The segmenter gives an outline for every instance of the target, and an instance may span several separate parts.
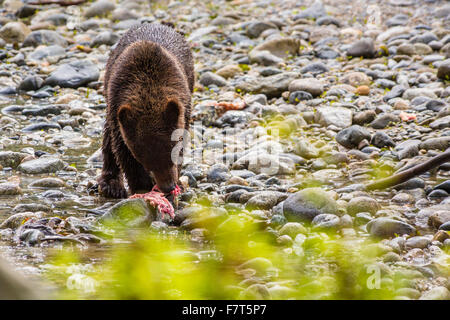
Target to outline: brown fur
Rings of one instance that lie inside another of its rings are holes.
[[[122,172],[125,176],[131,193],[150,190],[154,185],[151,174],[160,189],[165,192],[170,192],[176,185],[178,178],[178,169],[171,159],[171,152],[176,143],[170,139],[174,129],[183,128],[188,129],[190,116],[191,99],[194,83],[193,61],[189,46],[181,35],[170,27],[158,24],[145,24],[127,31],[109,57],[105,75],[105,93],[108,107],[104,130],[103,144],[102,149],[104,160],[102,173],[98,180],[101,193],[107,197],[119,198],[128,196],[122,180]]]

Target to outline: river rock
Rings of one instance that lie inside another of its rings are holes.
[[[89,60],[79,60],[66,64],[62,65],[56,70],[45,80],[44,85],[57,86],[71,88],[77,88],[81,86],[84,86],[90,82],[98,80],[99,76],[99,71],[97,66]]]
[[[29,187],[40,188],[60,188],[65,186],[65,182],[62,180],[58,178],[50,177],[46,178],[43,178],[32,182],[29,186]]]
[[[5,151],[0,151],[0,165],[3,167],[9,167],[16,168],[22,161],[25,157],[29,156],[28,154],[19,152]]]
[[[23,42],[26,37],[30,34],[31,31],[28,26],[21,22],[8,22],[0,28],[0,38],[2,38],[5,42],[10,43],[19,43]]]
[[[34,91],[40,89],[44,81],[41,77],[37,76],[28,76],[20,83],[17,89],[20,91],[28,91],[32,90]]]
[[[279,231],[280,235],[287,235],[294,240],[298,233],[306,234],[307,230],[301,223],[297,222],[287,222],[281,227]]]
[[[291,82],[298,76],[297,73],[291,72],[285,72],[283,73],[274,75],[262,78],[251,78],[236,85],[236,89],[245,92],[250,92],[258,94],[265,94],[269,98],[280,97],[283,92],[288,91],[288,88]]]
[[[18,166],[18,170],[24,173],[31,174],[52,173],[62,169],[66,166],[65,165],[62,160],[58,159],[58,158],[42,156],[43,157],[33,160],[27,161],[22,163]]]
[[[215,85],[219,87],[225,86],[227,85],[227,81],[222,77],[218,75],[211,72],[206,72],[201,75],[199,81],[201,84],[207,87],[211,85]]]
[[[287,196],[284,193],[272,191],[262,191],[251,197],[246,204],[246,207],[252,209],[256,209],[269,210],[276,205],[281,201],[285,200]]]
[[[325,127],[330,126],[328,125],[333,125],[339,128],[346,128],[352,125],[352,111],[346,108],[340,107],[321,107],[316,110],[315,116],[315,121]]]
[[[398,122],[400,122],[400,118],[397,116],[393,114],[388,113],[379,116],[373,121],[370,124],[370,126],[376,129],[383,129],[392,124],[394,124]]]
[[[302,91],[308,92],[309,93],[314,96],[318,96],[322,94],[324,90],[322,83],[318,80],[314,79],[299,79],[292,81],[289,85],[289,89],[288,87],[289,92]]]
[[[246,32],[248,36],[252,38],[256,38],[260,36],[261,34],[262,33],[268,29],[277,29],[276,25],[270,22],[262,21],[256,21],[249,24]]]
[[[11,182],[3,182],[5,183],[0,183],[0,195],[17,195],[22,193],[22,191],[19,185],[19,184]]]
[[[307,188],[291,195],[283,202],[283,212],[288,221],[302,221],[311,222],[315,216],[325,213],[336,214],[338,211],[338,206],[332,195],[328,192],[320,188]]]
[[[371,137],[370,133],[364,128],[358,125],[354,125],[340,131],[335,137],[337,142],[345,147],[350,149],[357,148],[360,142],[365,139],[370,141]]]
[[[438,286],[424,293],[419,299],[420,300],[449,300],[450,298],[450,293],[448,289],[446,287]]]
[[[93,39],[91,43],[91,47],[94,47],[102,45],[106,45],[111,46],[115,44],[119,39],[118,35],[110,31],[105,31],[100,33]]]
[[[320,214],[316,216],[315,216],[312,222],[314,229],[325,230],[333,230],[337,229],[340,225],[340,221],[339,217],[333,214]]]
[[[268,51],[270,54],[282,59],[286,58],[290,55],[294,56],[300,54],[300,42],[298,39],[286,37],[281,38],[271,39],[263,42],[254,48],[249,54],[251,59],[253,52],[259,52]]]
[[[157,215],[156,209],[148,205],[144,199],[125,199],[111,207],[104,215],[102,215],[99,221],[107,225],[111,224],[114,225],[137,226],[144,223],[150,225],[152,221],[156,221]]]
[[[373,40],[369,38],[364,38],[352,44],[350,48],[346,51],[348,56],[357,57],[369,58],[373,58],[376,52],[374,46]]]
[[[356,215],[357,213],[364,212],[368,212],[371,214],[375,214],[380,208],[379,202],[369,197],[361,196],[360,197],[356,197],[350,200],[347,207],[347,212],[351,215]]]
[[[22,225],[24,221],[24,220],[32,218],[39,218],[43,215],[42,214],[38,212],[34,213],[35,212],[25,212],[21,213],[17,213],[10,216],[0,224],[0,229],[10,228],[12,229],[16,229]]]
[[[363,85],[369,86],[371,82],[370,78],[364,73],[362,72],[348,72],[341,78],[341,82],[345,84],[348,84],[354,87],[357,87]]]
[[[297,14],[293,17],[294,21],[296,20],[303,19],[317,19],[319,18],[327,15],[326,10],[322,2],[323,1],[317,0],[319,1],[316,1],[309,7]]]
[[[84,16],[87,18],[95,17],[96,16],[101,17],[106,15],[115,9],[115,5],[113,2],[106,0],[101,0],[95,2],[90,5],[84,13]]]
[[[411,235],[415,234],[416,230],[413,226],[404,222],[388,218],[377,218],[370,221],[367,225],[367,229],[372,236],[383,238],[387,238],[404,235],[405,234]]]
[[[44,59],[47,59],[55,62],[59,60],[59,58],[63,57],[65,53],[65,49],[62,47],[58,45],[52,45],[50,46],[41,46],[36,48],[33,52],[29,54],[28,58],[31,60],[36,61],[40,61]]]
[[[440,64],[438,68],[437,77],[444,80],[450,80],[450,59],[448,59],[440,63]]]
[[[32,32],[27,36],[23,42],[22,46],[25,47],[30,47],[28,46],[36,47],[40,45],[57,45],[65,48],[68,44],[67,40],[55,31],[49,30],[38,30]]]

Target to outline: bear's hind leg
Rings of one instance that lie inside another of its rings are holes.
[[[109,131],[107,127],[105,127],[103,139],[102,151],[103,157],[103,165],[102,172],[101,176],[97,180],[99,188],[100,193],[105,197],[110,198],[126,198],[127,194],[126,190],[123,185],[122,176],[113,153],[111,141],[111,137]]]

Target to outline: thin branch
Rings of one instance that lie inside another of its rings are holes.
[[[390,177],[376,181],[365,186],[365,189],[368,190],[385,189],[399,184],[411,179],[439,166],[440,165],[450,161],[450,148],[448,150],[440,154],[433,157],[427,161],[421,164],[415,166],[409,169],[405,170]]]
[[[78,5],[83,3],[87,1],[88,0],[38,0],[36,1],[32,1],[27,3],[27,4],[34,5],[44,5],[57,4],[61,6],[65,6]]]

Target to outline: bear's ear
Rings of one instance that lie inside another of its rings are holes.
[[[129,125],[131,121],[132,116],[131,112],[131,106],[127,104],[124,104],[120,106],[117,113],[117,117],[120,124],[122,126],[126,129]]]
[[[181,106],[179,102],[175,99],[170,99],[167,103],[166,109],[164,113],[164,121],[167,125],[171,127],[175,126],[179,128],[183,127],[184,123],[181,110]]]

